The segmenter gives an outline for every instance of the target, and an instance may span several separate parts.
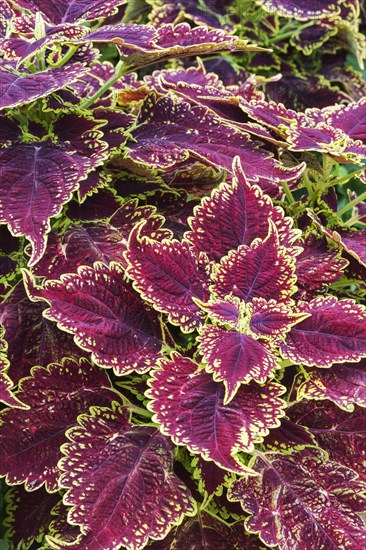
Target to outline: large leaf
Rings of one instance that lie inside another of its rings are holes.
[[[159,242],[140,235],[140,226],[138,226],[130,233],[129,246],[126,256],[128,263],[127,273],[134,281],[134,286],[141,294],[146,299],[161,311],[168,313],[170,322],[181,326],[183,331],[190,332],[202,323],[202,313],[193,299],[204,300],[208,299],[207,282],[207,276],[197,260],[192,254],[186,241],[180,242],[175,240]]]
[[[195,511],[195,506],[188,489],[173,472],[173,449],[171,444],[156,428],[148,426],[134,426],[129,423],[126,413],[122,407],[116,406],[113,410],[94,407],[91,415],[84,415],[79,418],[79,426],[68,432],[69,443],[63,446],[63,451],[66,456],[59,464],[65,472],[61,479],[61,484],[68,489],[63,501],[72,507],[69,513],[69,521],[82,527],[87,534],[77,547],[86,550],[105,550],[114,549],[122,545],[130,550],[142,549],[146,545],[148,538],[163,539],[172,525],[180,522],[185,514],[192,515]],[[79,472],[75,478],[75,469]]]
[[[25,272],[26,280],[31,298],[37,301],[45,301],[51,305],[43,314],[46,318],[57,322],[58,327],[73,334],[75,343],[83,349],[91,352],[93,360],[102,367],[111,368],[119,375],[126,374],[134,370],[145,372],[156,360],[160,353],[162,342],[161,330],[157,314],[146,306],[139,296],[124,279],[123,270],[118,264],[105,265],[100,263],[95,263],[94,268],[82,266],[78,269],[78,274],[64,274],[59,281],[51,280],[45,282],[43,288],[34,287],[31,277]]]
[[[213,274],[214,283],[211,288],[213,293],[222,299],[231,293],[246,302],[256,298],[286,302],[294,291],[296,279],[294,261],[293,257],[289,255],[286,249],[279,244],[278,235],[274,225],[271,221],[268,235],[264,240],[255,238],[250,247],[241,244],[237,249],[231,251],[223,258]]]
[[[30,491],[38,489],[44,482],[48,491],[53,492],[58,490],[57,482],[60,472],[56,464],[61,456],[60,445],[66,441],[65,431],[76,424],[77,417],[88,410],[91,405],[105,406],[117,399],[119,394],[113,390],[105,372],[83,359],[79,362],[66,358],[61,364],[53,363],[46,369],[42,367],[33,367],[31,376],[21,381],[17,397],[29,406],[29,410],[4,409],[0,414],[1,421],[0,436],[0,476],[6,476],[7,483],[14,485],[25,483],[25,488]]]
[[[50,514],[55,505],[60,501],[60,495],[57,493],[49,493],[43,488],[30,492],[26,491],[20,486],[9,489],[6,494],[6,518],[4,522],[7,527],[5,538],[14,545],[15,548],[29,548],[31,544],[35,539],[39,540],[46,530],[51,520]]]
[[[278,207],[274,207],[270,198],[262,193],[261,189],[256,185],[251,185],[247,180],[240,163],[239,157],[235,157],[233,164],[233,179],[230,184],[224,183],[217,189],[213,191],[211,197],[202,199],[201,204],[194,209],[194,217],[189,220],[192,231],[187,233],[186,237],[196,250],[206,253],[210,260],[217,262],[231,250],[243,245],[250,246],[255,238],[263,239],[268,235],[269,225],[269,220],[273,221],[278,231],[280,242],[287,246],[297,239],[298,232],[292,229],[292,220],[284,216],[283,210]]]
[[[175,102],[172,97],[167,96],[157,99],[156,95],[152,94],[146,98],[137,121],[137,127],[132,133],[133,141],[128,142],[127,146],[130,150],[128,156],[139,162],[160,170],[167,168],[186,160],[191,156],[216,168],[220,167],[231,171],[233,157],[239,156],[244,171],[249,181],[262,183],[268,185],[278,184],[282,180],[291,180],[299,178],[306,165],[300,165],[294,168],[285,168],[266,151],[261,149],[249,139],[247,134],[225,123],[221,118],[214,115],[206,108],[199,106],[192,106],[188,103],[183,101]]]
[[[366,482],[365,462],[366,458],[366,407],[356,407],[352,413],[341,409],[330,401],[326,400],[321,402],[304,400],[290,407],[287,412],[292,424],[291,430],[303,427],[311,434],[317,444],[328,453],[331,459],[356,471],[362,480]]]
[[[345,410],[353,411],[355,405],[366,407],[366,359],[362,359],[359,363],[348,363],[334,364],[330,369],[312,369],[308,374],[305,381],[299,386],[299,396],[317,400],[322,399],[329,399]]]
[[[79,180],[84,178],[93,165],[93,161],[79,155],[73,155],[73,150],[65,145],[45,141],[34,143],[20,143],[4,149],[0,149],[0,160],[2,167],[2,184],[0,190],[0,223],[8,223],[13,236],[25,235],[32,243],[32,255],[29,262],[30,266],[35,264],[43,255],[46,245],[46,235],[50,228],[50,218],[60,212],[62,205],[69,201],[73,191],[77,189]]]
[[[17,4],[35,13],[40,12],[45,15],[48,20],[54,24],[65,23],[71,23],[79,20],[83,21],[87,21],[106,17],[114,13],[119,5],[125,4],[127,0],[58,0],[57,4],[49,0],[17,0]]]
[[[25,405],[13,394],[11,390],[14,386],[13,381],[9,377],[7,373],[10,363],[7,356],[7,352],[8,346],[6,340],[3,338],[5,330],[0,326],[0,403],[4,403],[11,407],[18,408],[23,408]]]
[[[239,451],[251,451],[255,443],[261,441],[262,437],[268,433],[268,429],[277,426],[285,404],[279,397],[284,391],[284,387],[271,382],[262,387],[254,382],[240,387],[229,405],[224,405],[224,386],[214,382],[208,373],[198,370],[198,365],[189,359],[174,354],[171,360],[165,359],[160,361],[161,369],[153,372],[153,377],[150,382],[151,388],[147,394],[152,400],[148,407],[155,413],[154,420],[160,423],[163,433],[170,436],[176,444],[185,445],[194,453],[201,454],[205,460],[213,460],[222,468],[240,473],[248,472],[248,468],[236,456]]]
[[[310,316],[292,328],[281,346],[283,356],[297,362],[302,362],[310,366],[329,367],[334,363],[345,361],[357,361],[366,354],[366,313],[364,308],[351,300],[343,300],[339,301],[334,297],[320,298],[315,299],[308,303],[304,302],[299,304],[297,311],[310,314]]]
[[[339,2],[337,3],[331,0],[256,0],[257,4],[261,5],[267,11],[271,13],[276,13],[281,16],[292,18],[300,20],[317,19],[327,16],[332,16],[337,15],[340,11]]]
[[[204,360],[207,363],[205,371],[213,373],[213,377],[215,381],[224,382],[225,390],[224,405],[227,405],[234,397],[241,384],[247,383],[251,380],[255,380],[259,383],[264,383],[275,368],[277,364],[276,358],[264,344],[251,336],[234,330],[225,330],[219,327],[211,326],[205,326],[201,331],[199,339],[200,343],[200,350]]]
[[[366,541],[366,529],[364,523],[357,513],[366,510],[365,483],[359,480],[355,472],[336,462],[324,460],[324,454],[319,450],[304,450],[284,455],[273,453],[254,459],[253,468],[260,476],[247,479],[243,478],[233,483],[228,494],[230,500],[240,501],[245,511],[251,514],[245,522],[246,528],[251,532],[259,532],[261,539],[270,546],[277,546],[282,550],[292,549],[297,550],[346,548],[357,550],[363,547]]]
[[[32,102],[36,99],[43,97],[70,84],[85,73],[87,69],[81,63],[75,63],[64,67],[49,69],[40,73],[18,75],[14,72],[4,70],[0,70],[0,109]]]

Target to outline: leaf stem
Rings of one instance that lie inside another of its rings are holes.
[[[341,216],[356,205],[364,200],[366,200],[366,191],[348,203],[340,209],[337,211],[337,215],[340,216]]]
[[[295,201],[295,200],[291,191],[286,181],[281,181],[281,184],[284,191],[289,204],[293,204]]]
[[[71,45],[73,46],[70,46],[68,51],[65,55],[65,56],[60,59],[60,61],[59,61],[52,66],[56,68],[63,66],[74,54],[78,48],[80,46]]]
[[[124,64],[121,59],[117,64],[115,68],[115,74],[108,80],[105,83],[93,96],[79,106],[83,109],[87,109],[106,92],[107,92],[112,85],[123,75],[124,71]]]
[[[363,172],[365,168],[361,168],[363,169],[356,170],[352,172],[341,178],[333,180],[332,183],[332,185],[342,185],[346,183],[352,179],[353,177],[357,176]]]

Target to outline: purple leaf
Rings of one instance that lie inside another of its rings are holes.
[[[36,143],[22,143],[0,150],[0,161],[2,165],[2,184],[0,190],[0,222],[8,223],[13,236],[24,235],[32,242],[32,253],[29,263],[31,267],[43,256],[46,246],[46,235],[50,228],[49,219],[59,213],[63,204],[70,200],[72,192],[77,188],[79,180],[84,177],[92,165],[91,161],[86,158],[71,154],[64,145],[47,141]]]
[[[308,303],[303,302],[299,304],[297,311],[311,314],[310,316],[292,328],[281,346],[283,356],[297,363],[303,363],[310,366],[329,367],[334,363],[344,361],[354,362],[366,355],[366,313],[363,307],[352,300],[343,300],[339,301],[334,297],[330,296],[325,298],[319,297]]]
[[[10,364],[7,354],[7,343],[4,337],[5,330],[0,326],[0,403],[4,403],[10,407],[17,408],[26,408],[26,405],[19,400],[11,391],[14,385],[12,381],[7,374]]]
[[[287,250],[279,245],[277,232],[273,223],[270,221],[270,230],[265,240],[257,239],[252,242],[251,246],[241,245],[236,250],[232,250],[223,258],[213,274],[214,283],[211,288],[212,292],[219,297],[223,298],[231,293],[247,303],[255,297],[261,297],[267,300],[273,299],[277,301],[287,302],[295,289],[296,278],[294,274],[295,267],[293,258],[287,254]]]
[[[44,14],[48,20],[55,24],[66,23],[71,23],[77,21],[88,21],[100,18],[104,18],[116,12],[119,5],[126,3],[126,0],[58,0],[57,4],[49,0],[17,0],[17,4],[35,13],[40,12]]]
[[[231,171],[233,158],[238,155],[248,180],[252,182],[277,183],[284,179],[289,180],[298,179],[305,168],[304,163],[294,168],[285,168],[266,151],[261,149],[251,141],[246,133],[226,124],[221,118],[214,115],[206,108],[199,106],[191,106],[187,102],[181,101],[174,103],[173,99],[168,96],[157,99],[153,93],[146,98],[137,121],[137,129],[132,132],[133,141],[128,142],[129,156],[136,161],[161,170],[186,160],[191,156],[216,168],[220,167]]]
[[[146,306],[137,294],[125,280],[123,268],[116,264],[112,264],[108,267],[100,263],[96,263],[93,268],[84,266],[80,267],[77,274],[64,274],[58,281],[50,280],[44,283],[43,288],[35,287],[28,272],[24,273],[29,293],[32,300],[48,302],[51,306],[42,313],[46,318],[56,322],[59,328],[74,335],[74,341],[81,348],[92,353],[92,359],[100,366],[113,369],[117,375],[123,375],[136,370],[141,373],[147,371],[159,356],[162,345],[162,338],[158,315]]]
[[[152,400],[148,408],[155,413],[154,421],[160,423],[162,432],[172,437],[175,444],[186,445],[191,452],[199,454],[206,460],[212,460],[222,468],[242,474],[252,472],[248,467],[241,463],[236,455],[241,451],[252,451],[254,444],[267,434],[269,428],[277,426],[285,403],[278,397],[285,391],[282,386],[271,382],[263,386],[253,383],[240,387],[229,405],[224,406],[224,386],[214,382],[209,374],[201,370],[196,363],[175,353],[172,360],[164,359],[160,361],[161,369],[154,372],[150,382],[151,388],[146,395]]]
[[[105,372],[83,359],[78,362],[65,358],[61,364],[53,363],[46,369],[41,367],[33,367],[31,376],[21,381],[17,397],[29,406],[29,410],[4,409],[0,414],[2,422],[0,433],[0,475],[5,476],[8,484],[17,485],[25,482],[25,488],[29,491],[35,490],[45,483],[47,491],[54,492],[58,490],[58,479],[60,472],[56,464],[61,456],[60,445],[66,441],[65,431],[76,424],[77,417],[88,410],[91,405],[107,405],[118,398],[119,394],[113,389]]]
[[[13,72],[9,72],[5,70],[0,70],[0,109],[29,103],[39,98],[44,97],[57,90],[69,85],[86,72],[87,68],[78,62],[65,67],[49,69],[40,73],[18,75]]]
[[[211,326],[205,326],[200,332],[199,340],[200,344],[200,351],[206,364],[206,372],[212,373],[215,381],[224,383],[225,389],[224,405],[228,405],[235,396],[240,386],[254,380],[259,383],[265,382],[277,365],[276,358],[264,344],[251,336],[234,330],[225,330],[219,327]]]
[[[292,422],[296,422],[296,425],[302,426],[308,430],[319,446],[329,454],[329,458],[357,472],[362,480],[366,482],[365,462],[366,458],[366,408],[357,406],[353,412],[344,411],[329,400],[321,401],[310,401],[302,400],[289,408],[287,412]]]
[[[318,19],[325,16],[334,16],[340,13],[340,9],[339,5],[330,0],[257,0],[257,4],[260,4],[264,9],[270,13],[275,13],[281,16],[299,20]]]
[[[192,464],[195,468],[193,475],[194,478],[199,480],[199,486],[200,490],[204,490],[207,495],[212,495],[222,486],[231,475],[225,470],[221,468],[213,461],[207,461],[198,456],[193,459]]]
[[[250,532],[258,533],[266,545],[278,546],[280,550],[291,548],[298,550],[307,550],[311,548],[327,548],[331,549],[346,548],[357,550],[363,547],[366,540],[366,530],[362,520],[357,513],[366,510],[365,490],[366,484],[359,480],[355,472],[336,462],[326,461],[322,451],[305,449],[285,455],[272,453],[254,459],[253,468],[261,476],[235,481],[229,490],[229,500],[240,501],[243,509],[251,514],[245,521],[245,527]]]
[[[87,550],[103,550],[115,548],[121,545],[141,550],[150,538],[159,540],[165,537],[172,524],[180,523],[185,514],[192,515],[195,511],[195,506],[187,488],[173,472],[173,449],[171,444],[156,428],[148,426],[134,426],[129,423],[121,407],[117,406],[112,409],[94,408],[92,415],[83,415],[79,420],[80,425],[69,431],[68,437],[71,441],[62,448],[66,457],[59,463],[65,472],[61,479],[61,484],[68,489],[64,499],[64,503],[72,506],[68,516],[70,522],[81,526],[86,535],[79,544],[71,547]],[[79,473],[75,478],[75,467]]]
[[[279,303],[274,300],[267,301],[262,298],[253,298],[252,302],[246,305],[246,313],[249,318],[249,329],[257,337],[265,338],[276,342],[280,339],[284,339],[291,327],[310,315],[306,313],[298,313],[293,311],[292,305],[288,306],[282,303]]]
[[[354,411],[354,405],[366,407],[366,358],[357,363],[352,363],[334,364],[330,369],[314,369],[309,372],[306,381],[301,384],[298,390],[299,396],[315,400],[329,399],[345,410]]]
[[[233,328],[237,327],[242,313],[243,304],[238,297],[228,296],[223,300],[211,300],[206,303],[196,302],[204,311],[208,313],[209,317],[215,321],[223,325],[230,324]]]
[[[14,14],[10,6],[6,0],[1,0],[0,3],[0,39],[5,38],[7,35],[8,28],[10,31],[11,25],[11,24]]]
[[[49,493],[43,488],[30,492],[27,491],[21,486],[9,489],[6,494],[7,508],[8,513],[6,518],[7,530],[5,536],[8,541],[15,547],[29,548],[34,540],[46,532],[51,519],[50,515],[53,508],[60,500],[60,495],[57,493]]]
[[[188,245],[185,241],[181,242],[175,240],[159,242],[140,235],[140,225],[131,232],[126,258],[128,262],[127,274],[133,279],[135,288],[139,291],[142,297],[150,302],[160,311],[168,313],[170,322],[179,325],[184,332],[190,332],[202,323],[202,312],[193,299],[205,301],[208,297],[207,284],[207,277],[202,266],[191,253]]]
[[[364,97],[357,102],[346,105],[335,105],[326,109],[325,110],[325,116],[329,124],[335,128],[339,128],[353,140],[359,140],[364,143],[366,143],[366,98]]]
[[[200,206],[195,207],[194,216],[190,221],[191,231],[186,234],[186,238],[193,246],[194,250],[206,253],[210,260],[217,262],[231,250],[236,249],[241,245],[250,246],[255,238],[265,239],[268,234],[270,219],[274,222],[278,231],[280,242],[288,246],[296,240],[298,232],[292,229],[292,220],[284,215],[283,210],[278,207],[274,207],[270,198],[262,193],[261,189],[256,185],[251,185],[247,180],[238,157],[235,157],[233,165],[233,179],[231,184],[224,183],[217,189],[213,191],[211,197],[203,198]]]

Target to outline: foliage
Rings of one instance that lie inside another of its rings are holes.
[[[2,548],[87,550],[193,549],[356,549],[366,546],[366,472],[366,311],[365,307],[366,225],[366,88],[362,76],[365,17],[358,0],[319,1],[285,0],[183,0],[171,3],[158,0],[39,1],[0,0],[0,158],[2,179],[0,193],[0,503]]]

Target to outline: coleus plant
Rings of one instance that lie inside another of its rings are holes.
[[[301,40],[313,41],[309,52],[322,47],[316,40],[319,24],[329,29],[326,39],[343,34],[344,28],[362,29],[358,2],[246,1],[247,27],[234,3],[183,1],[178,3],[68,0],[59,3],[0,0],[1,88],[0,291],[0,453],[2,544],[11,548],[93,550],[157,548],[263,549],[360,549],[366,545],[365,413],[366,409],[365,206],[366,107],[361,78],[339,58],[346,42],[333,46],[334,61],[324,68],[332,82],[311,77],[294,99],[288,75],[261,71],[260,60],[286,52],[288,65],[298,64]],[[282,42],[292,30],[293,54]],[[310,97],[311,89],[321,91],[318,105]]]

